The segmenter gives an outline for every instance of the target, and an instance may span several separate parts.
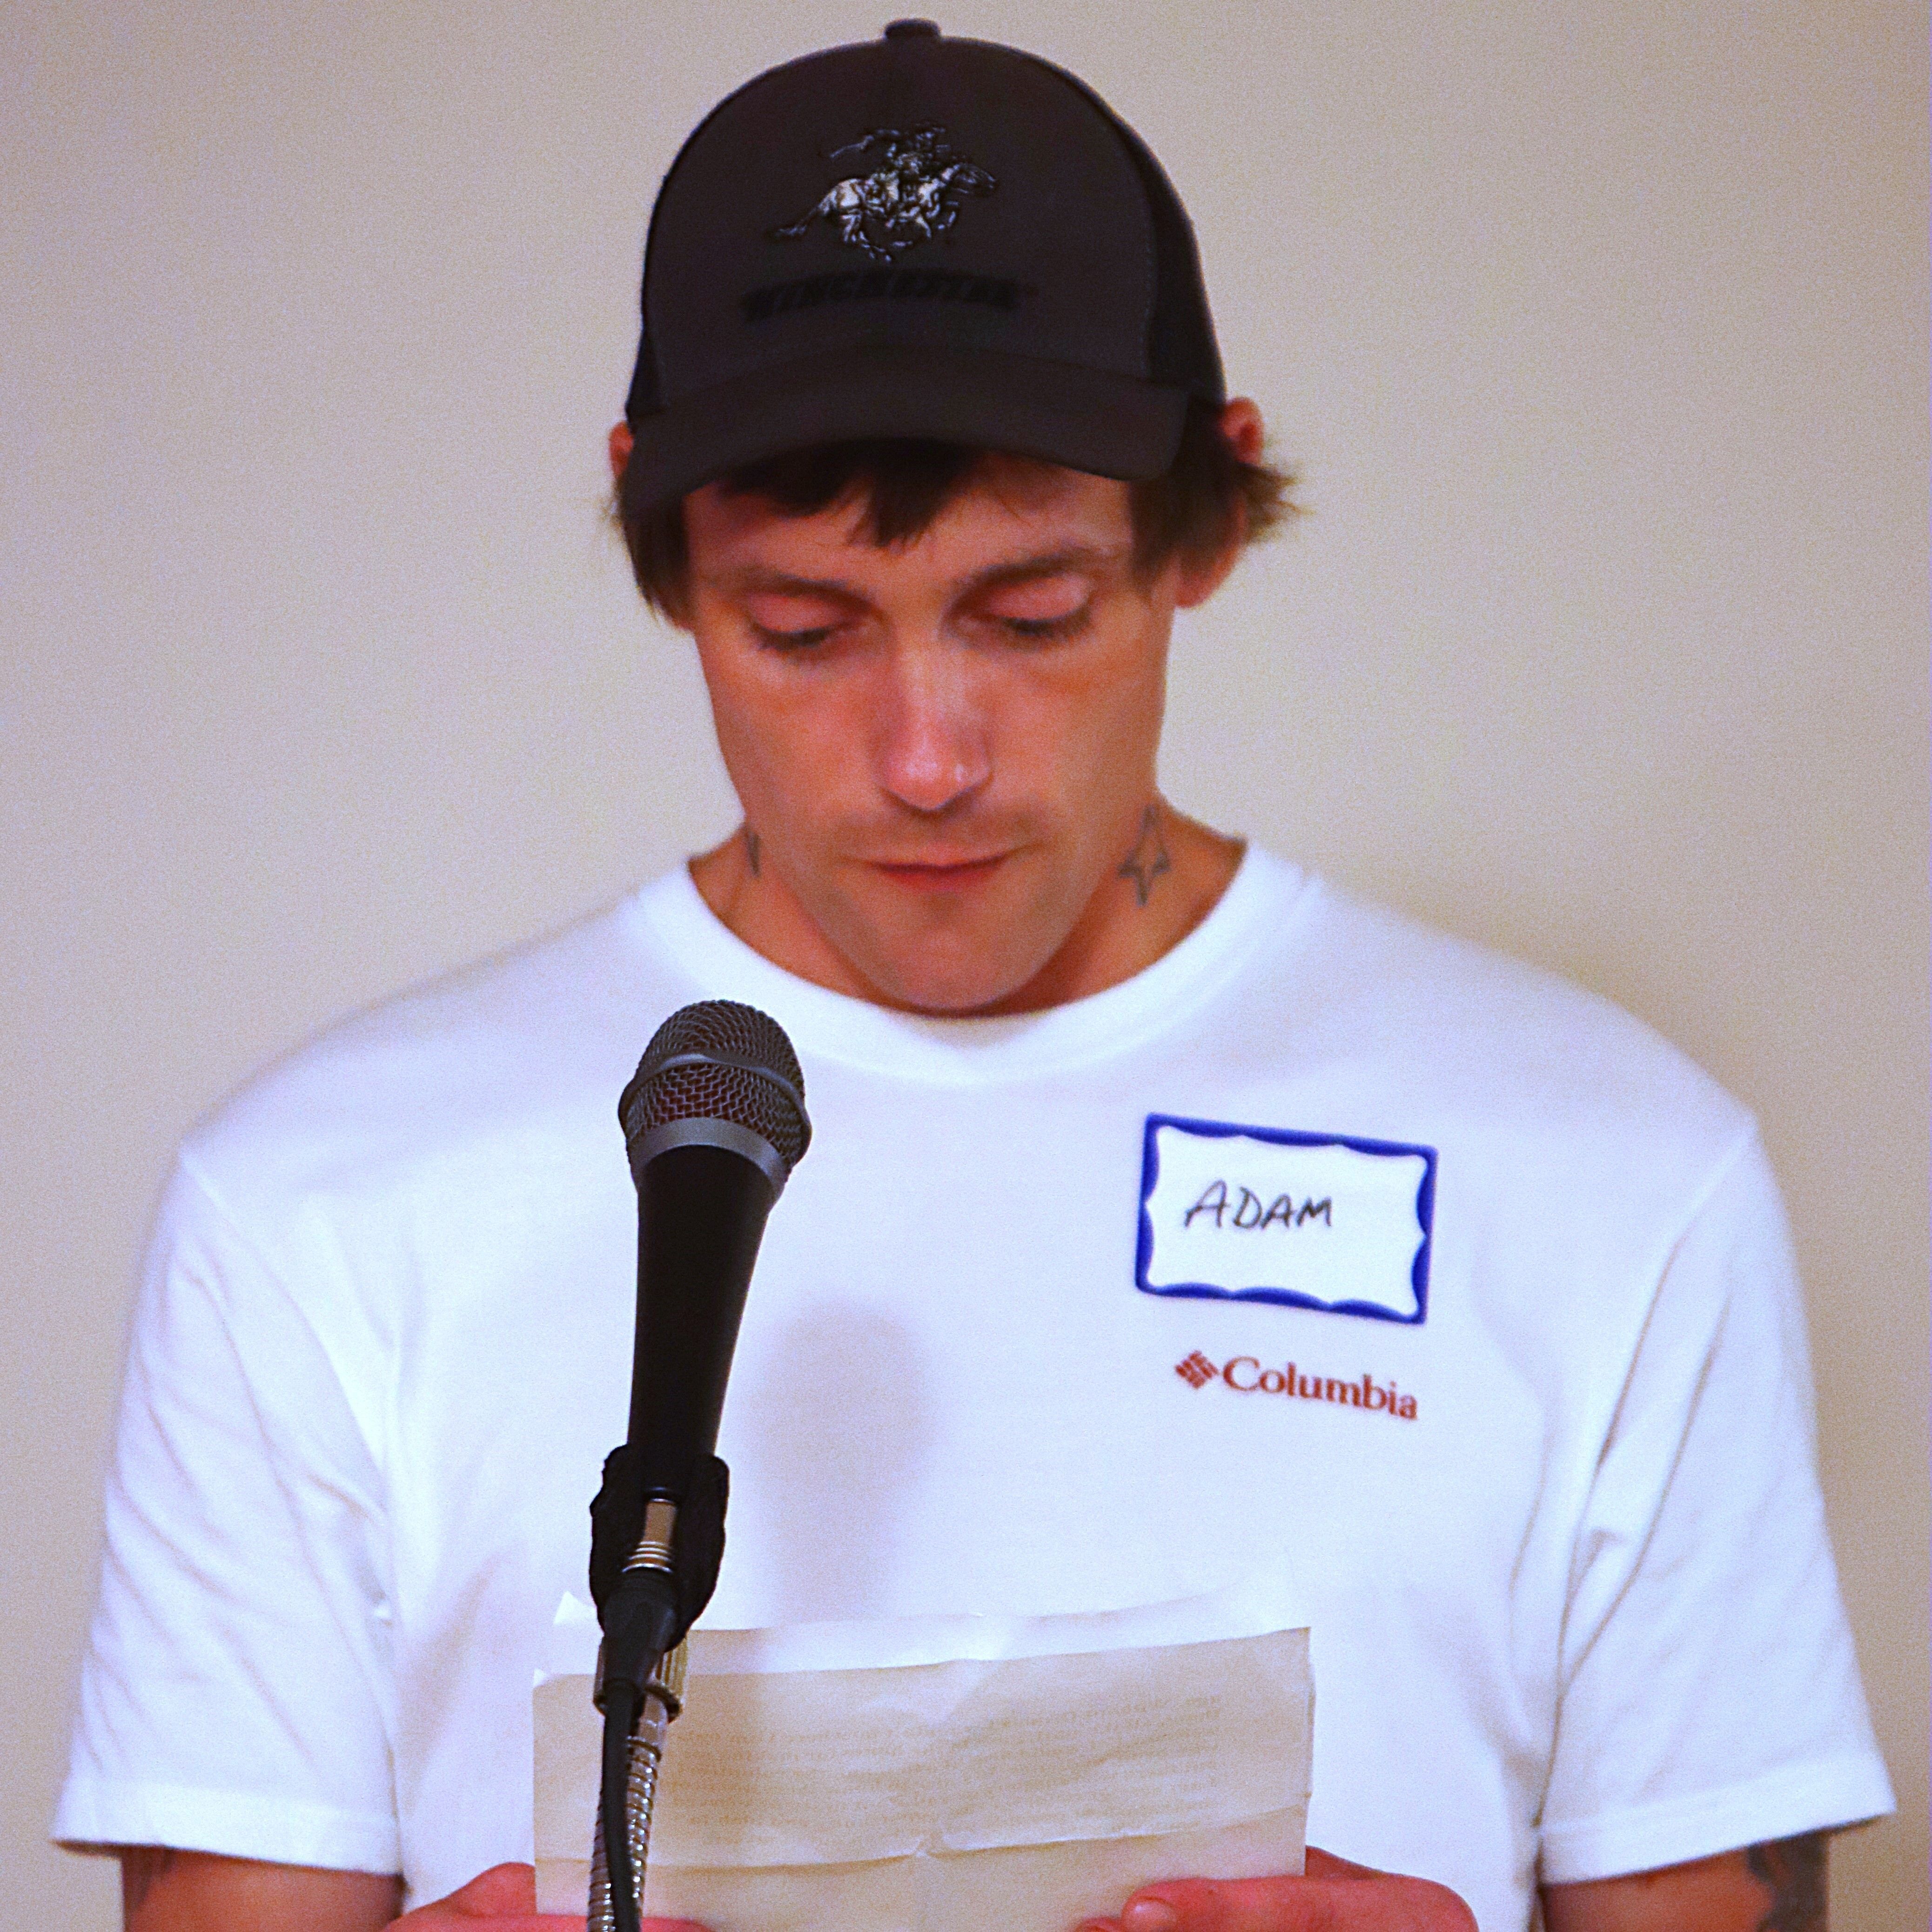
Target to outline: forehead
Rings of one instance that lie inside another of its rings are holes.
[[[766,499],[707,485],[685,498],[685,516],[692,576],[700,585],[765,572],[817,580],[850,581],[912,576],[943,582],[974,577],[1032,559],[1078,552],[1124,561],[1132,548],[1130,487],[1123,482],[1030,460],[996,454],[988,458],[922,533],[903,542],[880,547],[872,537],[863,490],[856,489],[823,510],[806,516],[787,513]]]

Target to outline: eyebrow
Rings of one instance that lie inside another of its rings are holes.
[[[1076,545],[988,567],[952,587],[950,594],[956,597],[1008,585],[1084,571],[1094,572],[1115,564],[1129,554],[1129,545],[1111,548]],[[818,579],[752,566],[706,574],[701,580],[714,590],[742,593],[763,591],[782,594],[816,595],[861,604],[869,601],[864,592],[841,578]]]

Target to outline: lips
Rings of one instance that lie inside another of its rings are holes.
[[[970,886],[990,878],[1010,855],[1004,851],[979,856],[929,857],[903,861],[873,860],[873,869],[898,884],[916,889],[944,890]]]

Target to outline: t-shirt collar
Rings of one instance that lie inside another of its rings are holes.
[[[1269,935],[1281,934],[1309,882],[1299,869],[1250,845],[1221,898],[1200,924],[1161,958],[1126,981],[1084,998],[1028,1015],[953,1018],[909,1015],[820,987],[782,968],[739,939],[710,909],[682,865],[639,892],[628,908],[640,940],[668,958],[694,985],[694,997],[736,999],[770,1012],[786,1029],[801,1054],[840,1061],[868,1071],[962,1084],[1023,1078],[1132,1050],[1184,1021],[1232,975]]]

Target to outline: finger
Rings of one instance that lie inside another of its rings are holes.
[[[493,1932],[584,1932],[584,1915],[540,1913],[536,1910],[534,1869],[529,1864],[507,1863],[487,1869],[448,1898],[400,1922],[405,1928],[418,1922],[438,1926],[454,1920],[486,1922]],[[650,1921],[640,1932],[704,1932],[704,1929],[679,1921]]]
[[[526,1864],[506,1863],[484,1870],[442,1902],[445,1908],[463,1916],[485,1918],[535,1916],[536,1910],[534,1867]]]
[[[1462,1900],[1447,1887],[1354,1867],[1346,1876],[1162,1882],[1135,1895],[1120,1916],[1124,1932],[1477,1932],[1473,1916]]]
[[[1311,1846],[1306,1851],[1304,1876],[1309,1879],[1324,1880],[1372,1878],[1386,1876],[1376,1868],[1355,1863]]]
[[[1256,1881],[1180,1881],[1162,1882],[1132,1897],[1121,1914],[1122,1932],[1311,1932],[1321,1922],[1309,1916],[1304,1882],[1291,1878]]]
[[[490,1932],[585,1932],[585,1915],[520,1913],[506,1915],[478,1914],[466,1911],[460,1916],[461,1922],[487,1925]],[[433,1922],[440,1927],[448,1922],[440,1917]],[[406,1927],[412,1922],[407,1919],[398,1922]],[[644,1922],[647,1927],[656,1922]]]

